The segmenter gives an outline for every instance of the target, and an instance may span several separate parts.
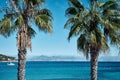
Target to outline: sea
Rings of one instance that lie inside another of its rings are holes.
[[[53,61],[52,62],[48,61],[28,61],[26,64],[26,80],[90,80],[90,63],[88,62],[79,62],[62,61],[57,62]],[[98,65],[98,80],[120,80],[120,62],[99,62]],[[7,66],[7,62],[0,62],[0,80],[17,80],[17,62],[14,62],[15,66]]]

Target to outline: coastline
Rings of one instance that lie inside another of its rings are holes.
[[[0,61],[1,62],[19,62],[17,61]]]
[[[35,60],[28,60],[25,62],[91,62],[89,61],[71,61],[73,60],[69,61],[71,60],[61,61],[63,60],[59,61],[49,61],[45,60],[47,61]],[[120,62],[120,61],[98,61],[98,63],[101,62],[99,63],[104,62]],[[0,61],[1,62],[19,62],[15,60],[16,61]]]

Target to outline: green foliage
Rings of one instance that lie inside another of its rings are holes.
[[[77,8],[82,9],[83,11],[84,7],[78,0],[69,0],[70,4],[76,7]]]
[[[34,29],[29,26],[27,28],[28,32],[27,30],[29,36],[32,38],[33,37],[35,37],[36,31],[35,33]]]
[[[37,5],[38,5],[45,2],[44,0],[28,0],[29,4],[31,1],[34,6]]]
[[[39,30],[44,30],[42,31],[46,32],[52,33],[52,27],[51,22],[52,24],[51,20],[52,22],[52,16],[51,12],[47,9],[43,9],[39,10],[37,14],[35,19],[36,21],[37,27],[38,25]]]
[[[24,20],[22,15],[18,15],[16,22],[15,20],[15,25],[17,25],[21,27],[24,23]]]
[[[80,34],[82,35],[78,38],[77,42],[77,46],[79,50],[84,49],[85,48],[86,40],[86,35],[84,34]]]
[[[69,16],[77,14],[78,10],[73,7],[69,7],[66,11],[66,15],[70,15]]]
[[[69,41],[72,36],[77,36],[79,35],[77,42],[77,47],[79,51],[83,51],[87,59],[90,52],[91,46],[95,48],[98,52],[102,51],[106,52],[109,48],[108,42],[110,41],[112,45],[114,45],[119,46],[120,44],[120,33],[119,35],[120,29],[120,7],[119,7],[120,5],[118,1],[116,0],[109,0],[105,2],[104,1],[92,0],[89,3],[88,1],[88,5],[90,5],[90,7],[89,9],[84,6],[79,0],[70,0],[68,1],[70,5],[66,10],[65,14],[69,17],[64,26],[64,28],[66,28],[70,27],[70,30],[68,38]]]
[[[0,34],[1,34],[6,37],[8,37],[9,36],[11,32],[10,33],[11,27],[11,22],[10,18],[6,18],[2,19],[2,21],[0,23]]]
[[[15,57],[8,56],[1,54],[0,55],[0,61],[4,61],[15,60]]]
[[[17,42],[18,46],[23,45],[25,49],[28,45],[31,49],[31,38],[35,37],[36,32],[35,31],[33,25],[30,25],[35,23],[39,30],[42,31],[52,33],[52,14],[49,9],[43,8],[39,7],[46,1],[42,0],[7,0],[5,9],[2,10],[4,14],[4,16],[2,20],[0,22],[0,35],[4,35],[2,36],[6,37],[10,36],[10,34],[17,31]],[[23,37],[25,39],[21,40],[21,38],[19,37]],[[21,41],[23,42],[22,44],[21,43],[20,45]],[[20,48],[19,46],[18,48]],[[4,6],[3,7],[4,9]]]

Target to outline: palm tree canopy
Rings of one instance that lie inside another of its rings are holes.
[[[69,8],[66,9],[66,16],[70,17],[69,18],[66,22],[64,28],[66,28],[70,27],[70,30],[68,38],[69,41],[72,36],[78,36],[79,34],[79,37],[77,41],[77,47],[79,51],[83,51],[87,59],[90,52],[90,46],[92,46],[97,47],[95,48],[99,50],[97,51],[105,51],[109,49],[109,47],[108,42],[109,42],[113,45],[119,46],[120,42],[120,4],[119,0],[88,0],[88,3],[85,4],[90,6],[89,7],[88,9],[85,5],[83,5],[81,1],[77,0],[68,0],[69,4]]]
[[[19,32],[24,23],[27,28],[27,35],[28,35],[30,39],[35,36],[36,33],[32,26],[33,26],[33,24],[38,27],[39,30],[42,31],[50,33],[52,33],[52,18],[53,20],[52,16],[52,12],[51,14],[50,10],[46,9],[47,8],[43,8],[40,6],[46,2],[43,0],[7,0],[6,5],[6,7],[4,7],[0,10],[2,10],[4,14],[4,18],[0,21],[0,34],[6,37],[10,36],[10,34],[16,31],[18,31]]]

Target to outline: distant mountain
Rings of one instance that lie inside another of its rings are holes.
[[[99,56],[99,61],[120,61],[120,56],[101,56],[100,58]]]
[[[3,55],[4,54],[0,54],[0,61],[8,61],[15,60],[15,57]]]
[[[72,56],[48,56],[43,55],[39,56],[35,56],[28,59],[28,60],[35,61],[80,61],[87,60],[85,58]]]
[[[84,57],[77,56],[79,57],[75,56],[50,56],[42,55],[40,56],[34,56],[29,58],[28,60],[33,61],[88,61],[91,59],[86,60],[86,58]],[[120,56],[99,56],[99,61],[120,61]]]

